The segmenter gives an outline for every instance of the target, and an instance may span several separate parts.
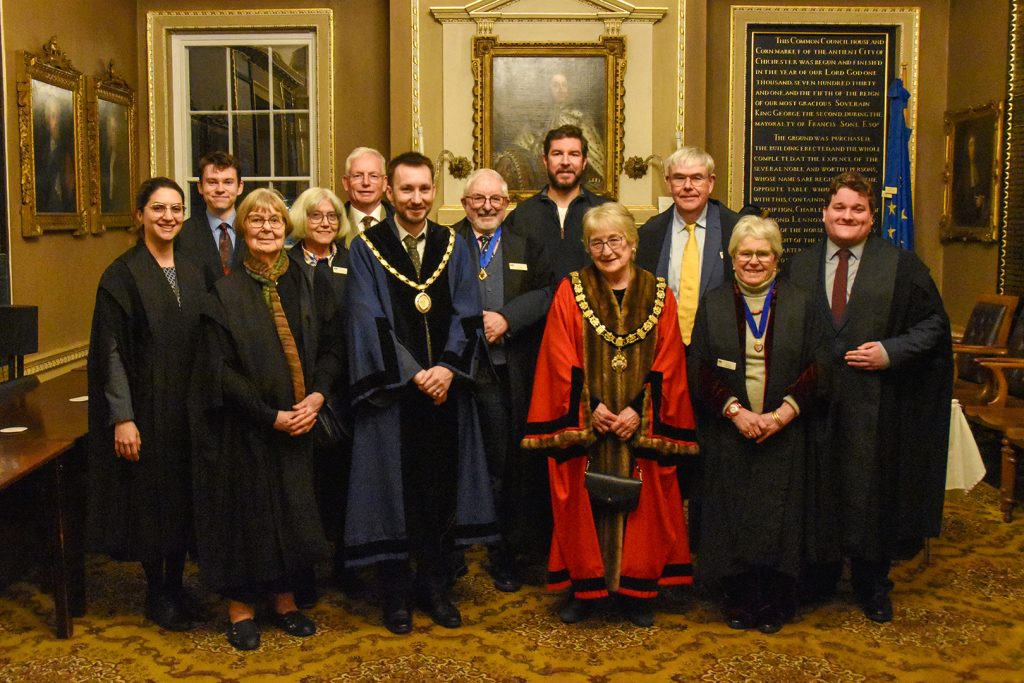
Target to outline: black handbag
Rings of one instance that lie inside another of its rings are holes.
[[[618,512],[631,512],[637,508],[642,484],[642,473],[639,467],[634,463],[632,469],[638,476],[634,478],[594,472],[589,469],[590,464],[588,460],[588,468],[585,474],[585,486],[589,494],[592,505],[605,511]]]
[[[317,416],[317,420],[313,430],[314,446],[319,450],[334,448],[344,440],[349,439],[351,435],[342,402],[334,399],[329,399],[324,402]]]

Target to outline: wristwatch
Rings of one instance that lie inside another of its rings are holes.
[[[741,406],[739,401],[734,400],[726,407],[725,411],[725,415],[730,419],[736,416],[740,412]]]

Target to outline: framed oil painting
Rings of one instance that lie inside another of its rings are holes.
[[[998,236],[999,214],[1001,191],[1003,103],[991,102],[985,105],[945,114],[946,152],[944,206],[942,220],[942,239],[948,241],[971,241],[994,242]]]
[[[568,124],[577,125],[588,142],[588,165],[582,180],[590,191],[616,197],[623,145],[625,49],[623,38],[607,37],[596,43],[503,43],[491,36],[477,36],[473,44],[473,68],[475,81],[474,142],[475,165],[494,168],[507,180],[511,199],[516,202],[532,195],[549,182],[542,156],[546,131]]]
[[[88,223],[87,168],[85,162],[85,77],[73,68],[66,55],[52,37],[40,54],[19,53],[18,104],[19,142],[21,157],[21,211],[23,236],[34,237],[52,230],[71,230],[77,235],[87,232]]]
[[[126,81],[115,72],[112,62],[103,77],[91,83],[89,100],[90,187],[90,203],[95,217],[92,223],[94,233],[114,228],[129,228],[133,225],[132,208],[134,192],[138,182],[136,143],[136,109],[135,94]]]

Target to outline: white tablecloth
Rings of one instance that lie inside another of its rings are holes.
[[[984,477],[986,470],[976,443],[958,400],[953,399],[952,403],[946,481],[946,490],[957,489],[970,490]]]

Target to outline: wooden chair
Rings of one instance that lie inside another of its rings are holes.
[[[1002,494],[1001,508],[1004,521],[1010,521],[1014,504],[1017,469],[1017,450],[1024,450],[1024,398],[1024,357],[1017,355],[1024,346],[1024,339],[1017,341],[1016,329],[1009,349],[1016,354],[998,357],[978,358],[978,363],[992,375],[993,397],[987,404],[964,406],[964,413],[971,423],[997,433],[1000,438],[1000,487]],[[1009,404],[1015,397],[1017,401],[1016,405]],[[1018,322],[1017,327],[1024,328],[1024,324]]]
[[[987,399],[991,389],[991,374],[977,362],[977,357],[998,357],[1008,355],[1007,347],[1014,315],[1019,299],[1016,295],[980,295],[973,309],[961,339],[955,339],[953,344],[955,373],[954,396],[965,406]],[[1024,358],[1024,328],[1018,331],[1021,344],[1020,355]]]

